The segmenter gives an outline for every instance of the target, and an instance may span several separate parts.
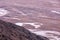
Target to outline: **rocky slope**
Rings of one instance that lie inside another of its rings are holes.
[[[23,27],[19,26],[16,25],[11,23],[0,20],[0,40],[48,40],[48,38],[41,36],[36,35],[30,32]]]

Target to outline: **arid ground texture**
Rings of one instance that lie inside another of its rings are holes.
[[[22,26],[33,33],[37,34],[37,35],[42,35],[42,36],[48,37],[50,40],[60,40],[60,0],[0,0],[0,9],[2,10],[0,14],[0,19],[17,25]],[[5,10],[5,12],[3,12]],[[5,9],[3,10],[3,9]]]

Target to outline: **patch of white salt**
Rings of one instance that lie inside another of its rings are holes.
[[[7,14],[8,12],[6,9],[0,8],[0,16],[3,16]]]
[[[58,11],[52,10],[51,12],[55,13],[60,14],[60,12]]]
[[[60,32],[56,31],[50,31],[44,30],[46,31],[41,30],[43,31],[36,31],[28,29],[33,33],[35,33],[35,34],[44,36],[50,39],[51,40],[60,40],[60,36],[59,38],[60,35]]]
[[[34,26],[36,28],[42,27],[40,26],[44,24],[41,23],[40,25],[35,23],[14,23],[17,25],[22,26],[24,25],[22,24],[26,25],[24,24],[28,24]]]
[[[23,23],[14,23],[19,26],[23,26]]]

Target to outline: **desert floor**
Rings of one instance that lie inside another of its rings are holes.
[[[0,14],[0,19],[6,21],[13,23],[17,25],[25,27],[25,28],[34,33],[38,35],[46,36],[47,37],[51,40],[60,40],[60,1],[58,0],[0,0],[0,9],[2,10]],[[4,11],[5,9],[5,13]]]

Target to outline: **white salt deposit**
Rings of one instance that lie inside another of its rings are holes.
[[[26,23],[24,24],[29,24],[35,27],[36,28],[40,27],[40,25],[36,25],[35,23]]]
[[[0,8],[0,16],[3,16],[7,14],[8,12],[8,11],[2,8]]]
[[[25,24],[29,24],[35,27],[36,28],[42,27],[40,26],[44,24],[41,23],[41,25],[33,23],[15,23],[16,25],[23,26]]]
[[[50,39],[51,40],[60,40],[60,38],[59,35],[60,37],[60,32],[54,31],[45,31],[47,30],[43,31],[37,31],[29,29],[32,33],[36,33],[35,34],[44,36]]]
[[[60,14],[60,12],[54,10],[50,11],[54,13]]]
[[[19,26],[23,26],[23,23],[14,23]]]

